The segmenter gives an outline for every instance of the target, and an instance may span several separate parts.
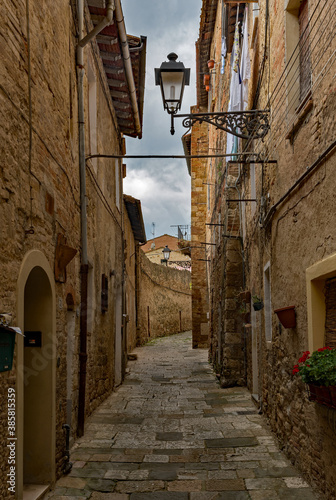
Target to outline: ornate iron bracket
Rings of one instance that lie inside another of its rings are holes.
[[[248,111],[234,112],[204,113],[186,114],[171,114],[171,133],[174,134],[174,118],[183,118],[182,125],[186,128],[190,128],[197,122],[206,122],[235,136],[245,139],[260,139],[265,137],[270,127],[269,122],[269,110],[246,110]]]

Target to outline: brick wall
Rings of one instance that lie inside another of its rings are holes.
[[[208,302],[206,264],[206,248],[204,244],[206,231],[207,190],[206,181],[206,170],[207,160],[203,158],[191,159],[191,227],[192,289],[192,325],[193,347],[208,347],[208,313],[209,309]],[[191,155],[196,155],[207,154],[208,148],[207,123],[201,124],[197,123],[192,127],[191,142]],[[191,112],[203,111],[193,107]]]
[[[181,271],[151,262],[140,249],[140,279],[138,335],[141,344],[153,338],[159,337],[185,331],[191,330],[191,292],[190,287],[191,277],[189,271]]]

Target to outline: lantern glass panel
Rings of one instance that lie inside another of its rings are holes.
[[[182,92],[184,75],[184,71],[178,72],[168,72],[162,71],[161,74],[162,88],[164,99],[166,106],[170,112],[174,112],[180,109]]]

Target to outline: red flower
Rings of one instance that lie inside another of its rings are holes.
[[[293,374],[299,373],[299,366],[297,365],[296,364],[293,368],[292,374],[295,375]]]
[[[310,353],[309,351],[305,351],[303,354],[303,356],[297,361],[300,363],[304,363],[307,359],[309,357]]]

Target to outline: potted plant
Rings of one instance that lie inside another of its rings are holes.
[[[252,301],[253,307],[255,311],[259,311],[259,310],[263,309],[264,305],[262,299],[260,298],[256,295],[255,294],[252,298]]]
[[[240,306],[239,311],[243,319],[243,321],[245,324],[249,324],[250,322],[250,313],[249,308],[248,308],[246,303],[242,303]]]
[[[331,407],[336,408],[336,349],[330,347],[326,347],[318,349],[311,354],[306,350],[293,368],[293,375],[299,374],[308,387],[309,399]]]

